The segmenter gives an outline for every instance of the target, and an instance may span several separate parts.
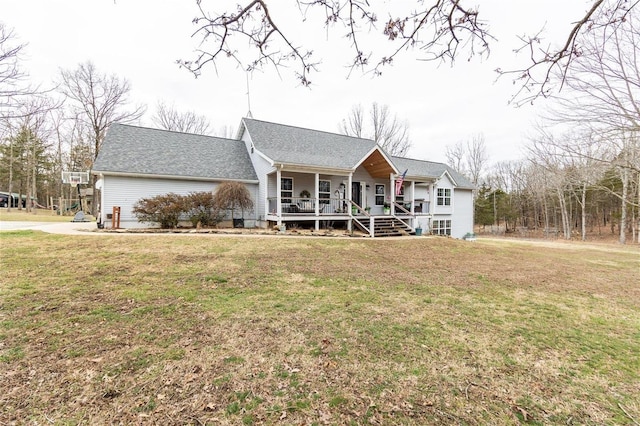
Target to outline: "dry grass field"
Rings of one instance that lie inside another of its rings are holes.
[[[0,233],[0,424],[95,424],[222,425],[427,424],[639,424],[640,415],[640,253],[636,247],[584,244],[541,244],[491,240],[468,242],[437,238],[352,239],[159,235],[113,235],[67,236],[22,231]]]

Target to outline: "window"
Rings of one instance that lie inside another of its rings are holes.
[[[329,200],[331,197],[331,182],[327,180],[319,180],[319,192],[320,204],[329,204]]]
[[[447,188],[437,188],[437,205],[440,206],[450,206],[451,204],[451,189]]]
[[[434,220],[433,223],[432,229],[432,233],[435,235],[445,235],[450,236],[451,234],[451,220]]]
[[[293,178],[285,177],[281,177],[281,203],[291,203],[292,201],[290,197],[293,197]]]
[[[384,205],[385,193],[385,185],[381,184],[376,184],[375,187],[375,205],[380,206],[380,205]]]

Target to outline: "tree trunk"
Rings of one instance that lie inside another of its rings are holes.
[[[581,233],[582,241],[586,241],[586,199],[587,187],[586,183],[583,183],[581,197],[581,222],[582,220],[581,229]]]
[[[568,240],[571,238],[571,226],[565,198],[562,189],[558,188],[557,191],[560,206],[562,223],[564,238]]]
[[[7,213],[11,212],[11,209],[13,201],[12,192],[13,194],[13,139],[11,136],[9,139],[9,145],[10,143],[9,150],[10,154],[9,155],[9,173],[8,188],[9,196],[8,195]]]
[[[619,229],[619,244],[626,244],[626,236],[627,214],[627,198],[629,178],[629,172],[627,167],[623,167],[621,171],[622,190],[621,193],[621,209]]]

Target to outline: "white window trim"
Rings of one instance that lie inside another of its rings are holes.
[[[294,198],[294,190],[295,186],[294,185],[294,181],[293,177],[283,176],[281,176],[280,187],[281,200],[288,199],[290,200],[289,203],[285,203],[287,204],[291,203],[293,198]],[[291,194],[292,195],[288,196],[283,195],[284,192],[290,192],[287,190],[282,189],[282,185],[285,180],[291,180],[291,191],[290,189]]]
[[[433,221],[432,226],[431,232],[435,235],[442,235],[451,236],[452,224],[452,219],[437,219]]]
[[[436,188],[436,206],[439,207],[451,208],[453,203],[453,190],[450,188]],[[447,191],[449,191],[449,195],[444,195],[440,196],[439,193],[442,189],[443,194],[446,194]],[[439,199],[442,199],[443,204],[439,204]],[[449,200],[449,204],[445,204],[447,199]]]
[[[386,185],[384,184],[380,184],[376,183],[374,187],[374,202],[376,206],[383,206],[385,202],[386,190]],[[382,194],[377,194],[377,190],[379,186],[381,186],[383,190]],[[378,197],[381,197],[382,201],[381,203],[378,203]]]

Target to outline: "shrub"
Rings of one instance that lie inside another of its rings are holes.
[[[250,193],[244,184],[231,181],[222,183],[218,186],[214,195],[213,198],[214,203],[221,209],[231,209],[232,219],[234,218],[234,212],[236,208],[240,208],[243,216],[244,210],[253,208],[253,201]]]
[[[177,227],[181,215],[185,212],[184,201],[184,197],[178,194],[173,193],[169,193],[149,198],[143,198],[137,201],[133,207],[133,214],[137,217],[139,221],[147,223],[158,223],[162,229],[174,228]]]
[[[189,219],[195,228],[199,222],[203,226],[215,226],[223,220],[224,215],[214,202],[214,197],[212,192],[205,191],[201,192],[193,192],[184,197],[184,209]]]

